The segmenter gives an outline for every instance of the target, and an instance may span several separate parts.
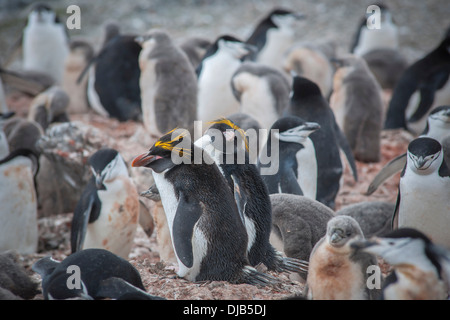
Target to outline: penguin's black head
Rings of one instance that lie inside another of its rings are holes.
[[[245,131],[236,125],[235,123],[228,119],[223,118],[217,120],[211,121],[211,126],[207,129],[205,133],[196,143],[196,145],[204,149],[211,155],[216,152],[224,154],[237,154],[242,151],[247,152],[248,150],[248,142]]]
[[[192,144],[188,130],[176,128],[165,134],[150,148],[149,152],[136,157],[132,163],[132,167],[147,167],[153,169],[155,172],[160,173],[182,163],[191,163],[192,157]]]
[[[430,112],[429,117],[429,118],[437,120],[439,120],[446,123],[450,123],[450,106],[440,106],[435,108]]]
[[[277,8],[272,11],[269,14],[263,21],[266,23],[271,22],[275,28],[280,28],[286,25],[291,25],[295,20],[299,20],[305,18],[305,15],[298,13],[296,13],[290,10],[282,8]]]
[[[293,92],[291,99],[292,100],[297,101],[295,100],[300,100],[306,97],[313,96],[321,96],[321,92],[320,89],[317,84],[310,80],[304,77],[299,76],[295,76],[294,75],[292,88]]]
[[[59,19],[56,14],[50,6],[44,3],[34,3],[36,4],[32,5],[31,10],[28,17],[28,21],[31,22],[42,24],[47,24],[60,23]]]
[[[433,244],[430,238],[417,229],[411,228],[400,228],[390,232],[382,237],[375,237],[369,240],[359,241],[352,244],[353,248],[377,255],[393,266],[405,266],[410,265],[421,266],[426,259],[434,265],[438,274],[442,271],[437,256],[443,252]]]
[[[95,152],[89,159],[89,163],[94,176],[96,181],[96,185],[99,190],[106,190],[104,182],[109,180],[115,177],[115,173],[117,165],[120,160],[118,151],[110,148],[103,148]]]
[[[408,163],[414,171],[419,172],[424,172],[431,167],[432,171],[433,170],[440,167],[440,163],[433,165],[439,157],[442,152],[442,147],[440,143],[436,140],[432,138],[426,137],[419,137],[410,142],[408,149]]]
[[[276,135],[274,136],[281,141],[303,144],[309,135],[316,130],[320,129],[320,124],[313,122],[307,122],[303,119],[299,117],[293,116],[288,116],[279,119],[272,125],[271,129],[271,133]]]

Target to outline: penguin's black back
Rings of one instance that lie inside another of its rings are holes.
[[[101,103],[111,117],[116,118],[120,121],[134,120],[138,120],[141,114],[141,101],[139,79],[140,81],[140,69],[138,60],[141,49],[140,45],[136,43],[133,36],[126,36],[120,35],[111,39],[102,50],[96,60],[95,81],[95,87]]]

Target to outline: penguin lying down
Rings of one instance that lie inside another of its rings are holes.
[[[146,292],[139,273],[128,261],[104,249],[85,249],[72,254],[60,262],[55,260],[50,257],[44,257],[33,264],[32,269],[42,277],[42,288],[44,299],[48,300],[61,299],[103,299],[107,298],[121,300],[133,299],[134,300],[163,300],[163,298],[150,295]]]
[[[247,251],[249,242],[246,228],[241,217],[233,192],[219,169],[207,152],[193,144],[187,131],[182,129],[174,129],[163,136],[150,148],[149,152],[136,157],[132,163],[132,167],[147,167],[152,169],[152,173],[166,214],[173,245],[179,268],[178,275],[192,281],[227,281],[233,283],[244,283],[266,285],[277,281],[272,276],[259,272],[250,264]],[[307,272],[307,263],[302,263],[298,267]],[[200,155],[202,160],[194,159],[194,155]]]

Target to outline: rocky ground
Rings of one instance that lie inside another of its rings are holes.
[[[360,18],[371,1],[351,1],[337,0],[333,1],[293,0],[271,1],[266,0],[250,1],[229,0],[225,1],[199,0],[176,1],[120,0],[99,1],[78,0],[47,1],[56,7],[64,17],[66,7],[70,4],[80,5],[82,15],[81,30],[68,31],[72,38],[82,37],[96,43],[101,37],[104,24],[109,21],[118,21],[126,32],[141,33],[152,27],[165,28],[178,42],[188,36],[203,36],[212,39],[221,34],[228,33],[244,38],[251,32],[252,26],[274,6],[281,6],[301,11],[309,16],[297,33],[299,40],[304,41],[331,39],[337,41],[339,52],[346,52]],[[129,260],[139,271],[149,293],[171,299],[221,299],[243,300],[264,299],[284,299],[301,293],[304,287],[301,283],[290,279],[289,274],[271,274],[281,280],[276,286],[262,287],[247,285],[234,285],[224,282],[191,283],[185,280],[175,278],[175,264],[160,260],[155,231],[150,238],[140,227]],[[387,2],[393,10],[395,19],[401,27],[401,47],[406,56],[413,61],[435,46],[450,23],[450,5],[447,0],[421,1],[396,0]],[[382,157],[379,163],[357,163],[359,180],[355,183],[347,167],[343,183],[337,198],[337,209],[355,203],[366,201],[383,201],[394,202],[397,195],[398,175],[387,182],[369,197],[364,194],[373,178],[388,161],[405,151],[408,143],[412,137],[403,131],[387,131],[382,133]],[[31,265],[40,258],[49,255],[58,260],[65,258],[70,252],[69,238],[72,213],[39,218],[40,245],[38,254],[21,256],[21,261],[33,279],[40,283],[40,277],[31,270]],[[143,129],[141,123],[129,122],[122,123],[90,113],[89,114],[72,116],[71,119],[88,123],[100,129],[112,138],[127,161],[148,149],[152,141],[136,139],[136,133]],[[28,0],[16,1],[0,0],[0,61],[6,61],[13,43],[19,36],[26,15],[24,6],[32,2]],[[25,116],[30,98],[11,94],[8,98],[10,108]],[[14,68],[20,65],[20,52],[11,61],[9,67]],[[35,299],[42,299],[42,295],[37,295]]]

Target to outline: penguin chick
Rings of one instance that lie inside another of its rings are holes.
[[[35,154],[39,155],[40,151],[37,146],[37,142],[44,133],[41,126],[34,121],[30,121],[26,119],[19,117],[14,117],[9,119],[4,122],[3,129],[7,139],[9,146],[9,150],[13,151],[19,149],[27,149],[32,150]]]
[[[384,125],[384,129],[390,129],[403,128],[415,134],[419,134],[425,128],[426,116],[430,110],[437,106],[450,103],[448,97],[450,70],[450,28],[448,28],[444,37],[441,41],[439,45],[424,56],[413,63],[406,69],[400,78],[390,100]]]
[[[375,4],[377,10],[375,11],[366,12],[366,15],[361,20],[356,33],[351,47],[350,52],[358,56],[362,56],[368,52],[376,49],[383,48],[398,49],[399,45],[399,30],[393,19],[391,10],[384,4]],[[377,18],[379,15],[379,28],[375,26],[369,24],[374,20],[370,17]]]
[[[257,50],[256,55],[252,58],[256,62],[270,66],[279,70],[282,70],[282,66],[283,56],[288,49],[293,45],[295,38],[295,23],[305,17],[303,14],[297,13],[281,8],[275,8],[257,24],[252,33],[246,41],[246,43],[256,46]]]
[[[356,220],[360,226],[366,238],[370,238],[374,236],[381,236],[392,230],[391,223],[392,217],[395,207],[395,203],[391,203],[378,201],[373,201],[369,202],[362,202],[349,205],[335,212],[336,215],[345,215],[350,216]]]
[[[119,153],[113,149],[105,148],[97,151],[88,159],[93,175],[84,190],[75,208],[71,228],[71,247],[72,253],[88,248],[102,248],[110,251],[122,257],[127,258],[132,246],[139,218],[139,203],[137,190],[129,175],[125,162]]]
[[[31,254],[37,252],[38,242],[37,209],[37,201],[34,178],[39,168],[38,157],[34,152],[28,149],[16,149],[9,153],[8,143],[2,130],[0,136],[0,151],[5,151],[7,155],[1,155],[0,166],[0,200],[2,204],[0,207],[0,252],[13,249],[22,254]]]
[[[309,137],[314,132],[320,129],[320,125],[314,122],[307,122],[301,118],[293,116],[282,117],[273,124],[270,130],[270,134],[260,156],[259,163],[260,172],[270,194],[279,193],[285,193],[303,195],[315,200],[317,195],[318,175],[318,164],[316,158],[316,153],[314,144]],[[271,167],[277,168],[276,172],[269,174],[265,174],[262,170]],[[274,162],[267,162],[263,159],[267,154]],[[277,145],[273,145],[274,141]]]
[[[450,246],[450,236],[446,227],[450,224],[450,217],[448,213],[450,210],[450,172],[445,162],[441,144],[437,140],[426,137],[419,137],[409,143],[407,153],[407,162],[401,174],[396,205],[393,217],[393,229],[397,228],[408,227],[417,229],[427,235],[434,243],[448,247]]]
[[[431,111],[427,119],[427,124],[421,136],[424,137],[430,137],[440,142],[443,147],[444,155],[444,160],[448,165],[450,162],[450,149],[444,143],[446,139],[450,137],[450,106],[439,106]],[[380,185],[389,178],[398,172],[401,172],[406,163],[406,153],[405,153],[395,158],[385,165],[375,177],[369,186],[366,195],[370,195],[375,192]]]
[[[379,162],[381,155],[381,132],[383,125],[384,113],[381,92],[381,88],[368,67],[364,59],[354,56],[347,56],[340,59],[333,59],[338,67],[334,76],[333,87],[333,92],[330,99],[330,106],[333,110],[336,117],[336,121],[346,137],[353,152],[355,159],[364,162]]]
[[[194,70],[185,53],[173,43],[168,33],[162,30],[155,30],[150,31],[143,36],[136,38],[142,47],[142,50],[139,56],[139,64],[141,71],[140,82],[142,105],[142,111],[144,127],[155,138],[175,127],[180,127],[185,128],[193,134],[194,121],[196,120],[197,96],[197,83]]]
[[[25,270],[19,263],[19,257],[17,252],[11,251],[8,251],[0,253],[0,288],[7,290],[14,295],[19,297],[22,299],[31,299],[36,296],[39,292],[38,287],[38,283],[34,282],[27,274]]]
[[[289,103],[290,86],[284,75],[276,69],[260,64],[252,62],[245,62],[236,70],[231,79],[231,83],[232,91],[235,97],[240,103],[240,112],[248,114],[256,119],[264,129],[269,129],[272,125],[280,116]]]
[[[289,49],[286,53],[283,66],[284,71],[289,74],[295,73],[296,75],[304,77],[312,81],[318,85],[323,96],[327,98],[329,97],[332,91],[334,68],[329,59],[322,51],[312,46],[304,45],[298,45]]]
[[[57,261],[50,257],[44,257],[33,264],[32,270],[40,275],[42,279],[42,288],[44,299],[49,300],[79,298],[92,300],[93,299],[102,299],[108,297],[115,297],[121,293],[114,290],[105,291],[102,287],[103,281],[112,278],[118,278],[139,289],[145,292],[145,288],[140,275],[136,268],[126,260],[118,256],[107,250],[93,248],[79,251],[70,255],[61,262]],[[73,287],[68,287],[69,283]]]
[[[335,199],[340,187],[340,182],[344,168],[340,156],[340,151],[343,150],[356,182],[357,179],[357,170],[353,154],[346,138],[336,122],[333,112],[328,102],[322,95],[318,86],[313,82],[303,77],[294,76],[293,91],[289,106],[284,115],[290,115],[299,117],[309,122],[315,122],[320,125],[320,129],[314,132],[309,136],[314,145],[317,164],[317,191],[316,200],[323,203],[333,209],[335,205]]]
[[[244,43],[235,37],[228,35],[222,35],[215,40],[213,44],[209,47],[201,62],[196,70],[198,83],[198,102],[197,113],[198,119],[205,122],[214,120],[238,112],[240,107],[239,101],[234,97],[230,83],[233,75],[242,63],[243,58],[255,50],[253,46]]]
[[[87,113],[89,108],[87,98],[87,77],[85,77],[78,83],[78,79],[80,75],[94,56],[94,50],[90,42],[82,40],[76,40],[70,42],[70,51],[65,63],[62,87],[69,96],[69,104],[67,110],[68,114],[80,114]]]
[[[262,262],[268,269],[280,272],[285,271],[299,272],[306,271],[303,262],[288,258],[283,258],[281,254],[274,249],[269,241],[272,222],[272,212],[269,194],[266,186],[259,173],[257,166],[249,162],[249,157],[246,149],[247,145],[244,131],[227,119],[215,120],[202,137],[194,143],[205,150],[213,159],[227,181],[231,191],[234,195],[239,214],[246,229],[248,237],[247,253],[250,264],[255,267]]]
[[[380,48],[369,51],[361,57],[366,61],[366,63],[383,90],[393,91],[403,73],[408,67],[409,63],[404,55],[395,49],[384,48]]]
[[[191,37],[186,39],[180,44],[180,48],[185,52],[194,69],[196,69],[202,60],[208,49],[211,44],[212,44],[210,40],[205,38],[199,37]]]
[[[22,44],[23,52],[23,69],[33,71],[42,72],[51,76],[57,84],[61,84],[63,79],[63,73],[65,60],[69,52],[69,47],[67,35],[65,29],[65,25],[60,22],[54,10],[47,5],[42,3],[36,3],[33,7],[28,16],[27,24],[23,31],[23,40]]]
[[[225,281],[236,283],[265,284],[275,280],[268,275],[260,273],[250,266],[247,256],[248,239],[246,230],[240,216],[233,194],[218,167],[207,153],[193,144],[187,131],[179,129],[174,129],[163,136],[150,148],[149,152],[136,157],[132,163],[132,167],[147,167],[151,169],[165,211],[175,253],[178,263],[178,275],[190,281],[204,281],[208,280]],[[201,156],[200,161],[193,158]]]
[[[358,251],[351,247],[352,242],[365,238],[360,227],[356,220],[348,216],[337,216],[328,221],[326,236],[317,242],[311,253],[309,269],[307,279],[307,295],[309,299],[318,300],[370,300],[375,298],[379,292],[379,289],[369,289],[366,284],[368,275],[367,268],[374,265],[377,266],[376,256],[371,254]]]
[[[280,193],[270,195],[272,207],[272,230],[270,238],[272,245],[287,256],[308,262],[312,250],[316,243],[325,235],[328,221],[334,217],[334,213],[331,209],[319,202],[304,196],[289,194]]]
[[[51,123],[58,122],[69,122],[67,111],[70,100],[68,94],[60,87],[54,86],[35,97],[31,104],[28,116],[28,120],[37,122],[42,128],[45,131]]]
[[[411,228],[400,228],[389,233],[382,237],[376,237],[372,239],[353,243],[352,246],[358,250],[379,256],[387,263],[393,267],[393,271],[388,275],[383,285],[381,297],[384,300],[446,300],[449,292],[448,279],[445,279],[444,268],[442,262],[444,260],[448,261],[449,254],[442,255],[446,250],[432,243],[428,237],[418,230]]]

